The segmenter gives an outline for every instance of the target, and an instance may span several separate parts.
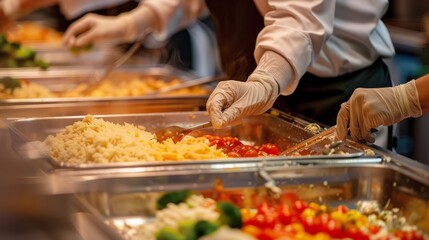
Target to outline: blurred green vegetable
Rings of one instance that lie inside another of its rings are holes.
[[[8,41],[5,35],[1,34],[0,35],[0,45],[2,45],[8,43]]]
[[[69,51],[73,54],[78,54],[82,52],[87,52],[91,50],[92,50],[93,46],[92,44],[89,44],[79,47],[74,46],[69,49]]]
[[[36,66],[40,67],[42,70],[46,70],[49,66],[49,64],[43,60],[41,59],[36,59],[35,62]]]
[[[13,55],[15,59],[22,60],[34,60],[36,55],[36,54],[32,49],[28,48],[21,47],[14,51]]]
[[[195,226],[195,222],[193,221],[185,221],[179,223],[179,232],[183,235],[185,240],[196,240],[197,238],[197,236],[194,228]]]
[[[166,208],[166,207],[169,203],[178,204],[185,201],[192,193],[190,190],[182,190],[180,191],[170,192],[165,194],[158,199],[157,204],[157,209],[161,210],[162,209]]]
[[[212,233],[219,229],[220,225],[219,223],[206,221],[204,220],[200,220],[202,221],[199,221],[195,224],[194,229],[196,237],[195,239],[199,239],[201,237]]]
[[[42,69],[46,69],[50,66],[44,61],[36,58],[36,53],[33,49],[22,47],[17,43],[9,42],[4,34],[0,34],[0,67],[16,68],[17,67],[39,67]]]
[[[238,228],[238,229],[242,227],[242,219],[240,210],[237,206],[232,203],[228,202],[219,202],[218,201],[217,206],[220,212],[220,222],[229,226],[232,228]]]
[[[173,240],[177,239],[190,240],[198,240],[199,238],[212,233],[216,231],[220,226],[220,224],[216,222],[212,222],[201,220],[196,222],[192,221],[186,221],[179,223],[178,231],[169,227],[165,227],[160,230],[156,233],[156,240]]]
[[[156,240],[185,240],[184,236],[178,231],[174,229],[166,227],[165,227],[156,233]]]
[[[6,61],[6,67],[10,68],[14,68],[18,67],[18,63],[15,59],[11,58],[7,58]]]
[[[14,78],[8,77],[3,77],[5,78],[0,78],[0,84],[2,84],[3,85],[5,89],[11,89],[12,93],[13,93],[16,88],[20,88],[21,86],[21,82],[18,80]]]

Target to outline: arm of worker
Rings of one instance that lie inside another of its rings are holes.
[[[254,55],[258,65],[245,83],[232,80],[220,82],[209,98],[206,105],[214,127],[218,128],[237,123],[244,117],[261,114],[272,107],[276,99],[280,94],[289,95],[296,89],[299,79],[303,76],[313,59],[317,56],[326,40],[332,33],[335,8],[335,1],[329,0],[320,0],[304,1],[297,0],[293,1],[268,1],[264,17],[265,26],[259,34],[257,40]]]
[[[374,142],[374,138],[370,134],[370,128],[376,128],[381,125],[388,126],[410,117],[418,117],[425,113],[429,112],[429,74],[415,80],[409,81],[408,83],[393,87],[366,89],[359,88],[355,90],[351,97],[347,102],[342,104],[341,108],[337,116],[337,125],[336,134],[339,139],[345,139],[349,130],[353,140],[358,141],[364,140],[368,142]]]
[[[87,14],[69,27],[64,36],[64,42],[66,46],[83,46],[87,44],[107,39],[117,42],[129,42],[134,40],[144,34],[150,33],[160,40],[164,40],[177,31],[185,27],[203,14],[207,14],[207,9],[205,8],[204,1],[196,0],[190,0],[186,1],[180,0],[144,0],[136,9],[120,15],[116,17],[109,17],[92,14]]]
[[[416,86],[419,98],[419,102],[422,110],[422,113],[428,113],[429,111],[429,74],[426,75],[417,79],[416,82]]]

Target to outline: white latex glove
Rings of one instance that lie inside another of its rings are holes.
[[[351,97],[347,102],[342,104],[339,112],[337,116],[337,126],[336,133],[338,138],[343,140],[346,139],[349,128],[353,140],[358,141],[364,140],[368,142],[374,142],[374,138],[370,136],[370,129],[379,127],[380,125],[389,126],[402,120],[409,117],[418,117],[422,115],[422,111],[419,100],[418,94],[414,80],[405,84],[393,87],[382,88],[364,89],[360,88],[355,90]]]
[[[137,34],[135,21],[131,15],[126,14],[122,14],[116,17],[105,16],[89,13],[71,25],[65,33],[63,41],[65,46],[70,47],[74,46],[79,47],[101,41],[106,41],[118,43],[123,42],[130,42],[136,39]]]
[[[214,128],[221,128],[225,126],[235,124],[242,118],[248,116],[261,114],[271,108],[279,94],[279,87],[277,82],[270,76],[261,72],[256,71],[248,78],[247,82],[242,82],[233,80],[223,81],[218,84],[216,88],[210,96],[207,102],[206,106],[211,118],[212,123]]]

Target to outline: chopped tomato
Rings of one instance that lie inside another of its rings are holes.
[[[308,206],[309,205],[305,202],[300,200],[296,200],[294,203],[294,209],[299,213],[303,212]]]
[[[239,153],[235,152],[229,152],[226,154],[230,157],[234,158],[238,158],[242,157]]]
[[[244,155],[244,157],[255,157],[259,156],[257,151],[253,148],[250,148]]]
[[[347,206],[343,205],[339,205],[335,208],[334,212],[335,211],[342,213],[347,213],[348,209],[349,210]]]
[[[269,143],[265,143],[267,144],[263,144],[259,149],[259,151],[261,151],[267,153],[269,155],[279,155],[280,153],[280,152],[276,145]]]
[[[210,135],[203,135],[209,142],[209,146],[216,146],[217,149],[220,149],[229,156],[234,158],[241,157],[252,157],[265,156],[263,157],[272,156],[278,156],[279,152],[278,148],[274,144],[268,143],[261,146],[252,146],[243,144],[239,139],[230,136],[222,137]]]

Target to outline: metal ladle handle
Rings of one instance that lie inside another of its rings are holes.
[[[187,130],[191,131],[200,130],[206,128],[212,127],[212,125],[211,121],[209,121],[207,122],[195,125],[187,129]]]

